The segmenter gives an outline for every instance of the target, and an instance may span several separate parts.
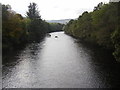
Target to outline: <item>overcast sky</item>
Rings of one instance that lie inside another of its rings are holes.
[[[78,16],[82,14],[85,11],[92,11],[95,5],[96,6],[98,3],[103,2],[107,3],[110,1],[108,0],[0,0],[1,3],[3,4],[7,4],[11,5],[12,9],[13,10],[17,12],[18,13],[22,14],[24,17],[26,14],[27,9],[28,11],[28,6],[30,2],[34,2],[37,3],[42,19],[48,20],[52,20],[67,19],[71,19],[78,18]]]

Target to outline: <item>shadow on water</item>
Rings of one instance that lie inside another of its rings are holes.
[[[91,45],[84,43],[78,42],[77,40],[62,33],[51,33],[51,36],[46,38],[42,42],[38,43],[30,43],[32,44],[26,46],[24,49],[10,53],[3,60],[3,86],[6,87],[29,87],[33,84],[33,87],[61,87],[59,86],[66,87],[96,87],[109,87],[120,87],[120,63],[117,63],[114,58],[111,54],[111,52],[98,47],[95,47]],[[54,38],[57,34],[58,38]]]
[[[99,78],[104,82],[107,87],[111,87],[115,88],[116,87],[120,87],[120,63],[116,61],[112,54],[113,53],[109,50],[106,50],[98,46],[95,46],[90,44],[90,45],[87,43],[83,43],[83,42],[81,43],[77,41],[78,46],[83,48],[85,52],[87,52],[90,56],[91,59],[88,59],[91,61],[89,61],[94,70],[98,75]]]
[[[37,54],[41,52],[40,51],[42,48],[42,44],[44,43],[44,39],[42,39],[41,42],[34,42],[25,46],[26,47],[16,50],[5,53],[7,54],[3,56],[5,57],[2,59],[2,71],[3,69],[2,73],[3,75],[2,75],[4,79],[4,75],[5,76],[9,73],[9,77],[10,76],[12,71],[15,67],[17,64],[18,66],[20,62],[25,60],[26,58],[31,59],[37,60],[38,59]]]
[[[41,40],[37,42],[29,43],[23,46],[24,47],[19,46],[21,47],[17,46],[20,48],[10,51],[7,52],[6,50],[5,53],[1,56],[3,56],[2,59],[2,65],[5,65],[16,62],[17,59],[18,61],[19,57],[18,55],[20,55],[20,53],[25,53],[23,52],[27,50],[28,49],[32,51],[30,51],[31,55],[33,55],[34,56],[41,47],[40,46],[43,42],[44,44],[44,39],[46,38],[41,39]]]

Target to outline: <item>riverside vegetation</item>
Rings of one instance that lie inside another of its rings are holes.
[[[102,2],[95,7],[93,11],[88,13],[86,10],[82,15],[79,16],[77,20],[71,20],[64,28],[65,33],[80,39],[80,40],[96,44],[103,47],[107,49],[114,50],[113,54],[116,59],[116,60],[120,62],[120,11],[119,13],[120,6],[120,2],[111,2],[107,4],[103,4]]]
[[[40,41],[46,34],[50,32],[62,30],[63,24],[57,23],[51,23],[53,24],[48,23],[44,20],[42,20],[36,3],[30,3],[30,5],[28,7],[28,11],[25,13],[27,14],[26,17],[24,17],[20,14],[19,14],[12,10],[10,5],[2,5],[2,35],[3,38],[1,39],[3,40],[2,45],[3,53],[7,51],[11,51],[20,47],[24,47],[22,46],[28,44],[26,43],[36,42]]]
[[[44,20],[42,20],[36,3],[30,3],[30,6],[29,4],[28,9],[26,17],[24,17],[20,14],[19,14],[12,10],[10,5],[2,5],[2,44],[3,54],[4,56],[4,52],[9,51],[11,51],[17,48],[22,47],[28,43],[39,41],[48,33],[50,32],[57,31],[61,30],[63,26],[64,26],[64,29],[65,33],[80,39],[83,41],[85,41],[93,43],[98,44],[98,45],[108,49],[114,50],[113,54],[118,62],[119,60],[120,62],[120,11],[119,13],[120,6],[120,2],[118,3],[114,3],[113,2],[106,4],[100,3],[94,8],[93,12],[89,12],[85,11],[82,15],[79,16],[77,20],[70,20],[68,24],[66,25],[55,23],[48,23]]]

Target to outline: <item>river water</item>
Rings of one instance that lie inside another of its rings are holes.
[[[55,33],[50,33],[51,37],[46,36],[42,42],[38,43],[33,43],[29,45],[24,49],[14,53],[14,52],[6,58],[6,63],[4,60],[3,67],[3,75],[2,75],[3,88],[105,88],[116,87],[120,87],[120,64],[117,63],[112,56],[109,56],[108,53],[101,49],[97,49],[89,46],[90,45],[85,45],[81,43],[77,42],[77,40],[67,35],[62,32],[53,32]],[[55,36],[59,36],[56,39]]]

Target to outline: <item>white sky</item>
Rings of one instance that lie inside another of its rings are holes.
[[[52,20],[67,19],[71,19],[78,18],[78,16],[82,14],[85,11],[92,11],[94,9],[94,5],[95,7],[98,3],[103,2],[107,3],[110,1],[108,0],[0,0],[1,3],[3,4],[7,4],[11,5],[12,9],[13,10],[17,12],[18,13],[22,14],[24,17],[26,14],[27,9],[28,11],[28,7],[30,2],[34,2],[37,3],[42,19],[48,20]]]

